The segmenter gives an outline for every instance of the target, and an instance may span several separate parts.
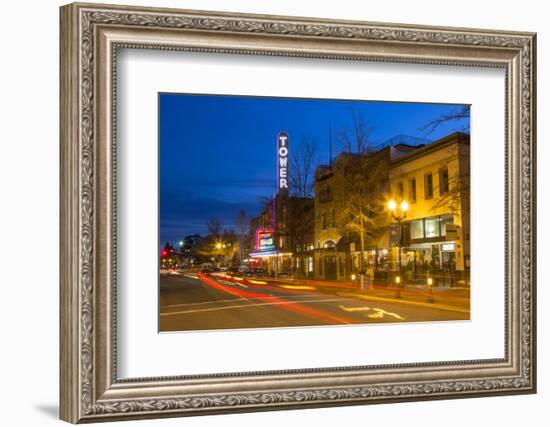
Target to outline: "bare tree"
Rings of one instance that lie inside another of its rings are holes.
[[[439,184],[438,188],[434,189],[438,194],[434,199],[431,210],[435,210],[448,212],[454,215],[459,214],[461,209],[465,212],[469,212],[470,208],[470,153],[469,148],[460,150],[448,159],[448,164],[456,164],[457,167],[450,167],[446,169],[447,176],[446,179],[446,188],[442,188],[442,177],[440,174]]]
[[[238,216],[236,220],[236,229],[238,234],[246,234],[248,230],[249,220],[249,219],[244,209],[241,209]]]
[[[306,249],[306,244],[313,240],[313,235],[315,215],[314,214],[314,202],[312,198],[293,197],[289,199],[286,214],[286,236],[289,240],[288,247],[299,257],[304,258],[299,254],[303,254]],[[296,247],[300,248],[298,252]]]
[[[275,218],[274,217],[274,198],[266,196],[260,196],[257,200],[261,207],[260,220],[259,226],[268,228],[273,226]]]
[[[336,138],[342,146],[343,150],[350,153],[365,154],[368,148],[372,147],[370,136],[373,130],[373,128],[369,126],[365,118],[362,114],[356,112],[356,110],[352,110],[351,115],[352,118],[351,125],[343,128],[335,134]]]
[[[470,118],[470,105],[466,105],[455,108],[451,111],[427,122],[425,125],[420,128],[421,131],[425,131],[428,134],[432,133],[441,126],[450,123],[457,122],[457,121]],[[466,133],[470,133],[469,122],[468,125],[460,129]]]
[[[456,215],[461,207],[465,209],[469,209],[470,180],[469,174],[463,173],[459,173],[449,178],[449,182],[448,184],[449,188],[447,192],[443,194],[440,193],[435,199],[431,209],[434,210],[441,210],[441,209]]]
[[[239,250],[238,251],[239,261],[242,262],[244,255],[250,221],[245,211],[246,210],[241,209],[238,216],[236,220],[236,228],[238,237]]]
[[[207,228],[210,234],[214,236],[214,237],[218,237],[222,234],[223,228],[223,224],[220,218],[219,217],[215,217],[210,219],[207,221]]]
[[[358,238],[360,245],[360,268],[361,288],[364,284],[365,266],[364,252],[366,248],[366,243],[379,235],[383,224],[388,221],[383,214],[383,206],[377,193],[381,183],[387,179],[389,172],[389,160],[381,154],[376,152],[370,137],[372,130],[368,125],[365,117],[352,111],[352,126],[344,129],[336,135],[346,152],[341,155],[334,166],[336,174],[343,178],[343,190],[341,200],[337,200],[336,224],[341,233],[349,237]]]
[[[319,163],[318,152],[316,142],[314,139],[306,139],[304,138],[298,150],[291,156],[290,163],[290,173],[289,177],[291,194],[300,197],[312,197],[314,188],[314,173]]]
[[[344,182],[344,189],[342,199],[338,201],[336,224],[341,233],[350,237],[358,238],[360,245],[360,272],[363,276],[365,269],[364,252],[366,248],[366,244],[375,240],[379,237],[381,231],[387,223],[387,218],[381,198],[378,194],[381,183],[386,180],[389,172],[389,163],[386,158],[378,154],[368,154],[363,156],[351,155],[342,157],[335,167],[339,170]]]

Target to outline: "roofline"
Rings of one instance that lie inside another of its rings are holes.
[[[402,164],[415,159],[426,154],[437,150],[445,147],[454,143],[470,144],[470,135],[460,132],[454,132],[430,144],[425,145],[390,162],[394,165]]]
[[[395,165],[405,163],[425,154],[439,149],[456,142],[469,144],[470,140],[470,136],[468,134],[461,132],[454,132],[432,143],[416,146],[401,143],[394,146],[389,145],[381,148],[379,150],[372,152],[372,155],[380,155],[385,152],[390,151],[392,147],[403,147],[414,148],[411,152],[404,154],[393,160],[390,159],[390,164]],[[329,169],[325,175],[315,179],[316,182],[320,182],[334,175],[333,166],[327,165],[320,165],[316,168],[316,172],[321,168]],[[359,154],[351,152],[342,152],[336,157],[338,157],[344,154],[346,155],[359,156]]]

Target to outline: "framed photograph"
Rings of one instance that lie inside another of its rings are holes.
[[[72,423],[221,413],[529,393],[536,392],[536,331],[535,34],[529,33],[87,4],[73,4],[61,7],[61,320],[61,418]]]

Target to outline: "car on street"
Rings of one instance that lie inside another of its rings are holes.
[[[264,277],[269,276],[269,273],[263,268],[252,268],[248,269],[249,270],[245,272],[245,275],[249,277]]]

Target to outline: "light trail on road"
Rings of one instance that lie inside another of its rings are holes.
[[[318,320],[321,320],[330,324],[338,323],[339,324],[347,324],[356,323],[339,316],[335,315],[316,309],[302,305],[296,302],[285,300],[276,296],[250,292],[225,286],[208,277],[204,273],[199,273],[198,278],[204,283],[216,289],[236,296],[240,296],[243,298],[249,298],[256,299],[267,302],[279,302],[275,306],[289,311],[293,311]]]
[[[304,285],[279,285],[281,288],[295,290],[315,290],[316,288],[312,286]]]
[[[305,282],[301,283],[291,283],[266,279],[257,281],[267,283],[257,285],[253,282],[256,278],[240,277],[241,283],[227,280],[224,273],[202,274],[202,279],[192,271],[179,275],[161,274],[160,282],[159,321],[160,332],[177,331],[286,327],[363,324],[392,323],[451,320],[469,320],[469,312],[462,313],[463,307],[453,307],[419,301],[405,301],[357,292],[342,291],[341,289],[325,288]]]

